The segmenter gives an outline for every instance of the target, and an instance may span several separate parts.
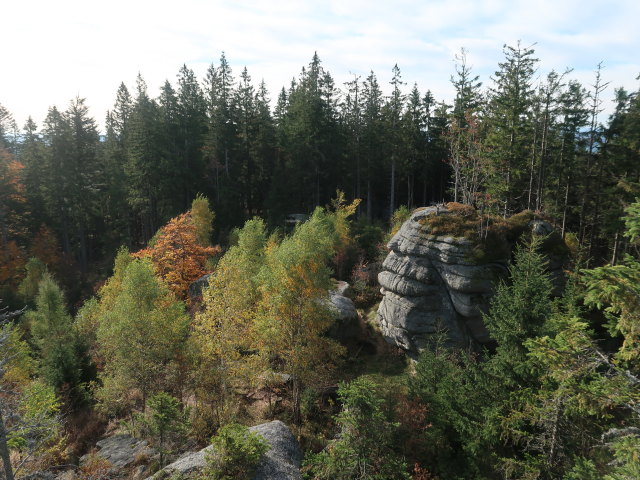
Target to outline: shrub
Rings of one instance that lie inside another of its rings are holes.
[[[269,449],[269,445],[260,435],[250,432],[247,427],[237,424],[228,424],[221,428],[216,436],[212,438],[212,450],[205,456],[206,464],[204,471],[204,478],[212,480],[251,480],[254,475],[261,457]]]

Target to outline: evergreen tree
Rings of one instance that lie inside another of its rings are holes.
[[[129,123],[129,146],[125,170],[127,181],[127,202],[134,216],[134,229],[133,236],[135,244],[146,243],[156,231],[160,222],[159,211],[159,187],[165,181],[159,168],[158,111],[158,105],[148,96],[146,84],[139,74],[137,80],[137,94],[135,98]]]
[[[532,141],[530,117],[534,91],[532,83],[538,60],[533,57],[535,51],[530,47],[522,47],[519,42],[516,47],[504,45],[505,61],[499,64],[499,69],[493,78],[494,86],[490,91],[488,111],[490,126],[490,132],[487,139],[493,165],[493,173],[489,185],[489,193],[501,201],[504,216],[527,205],[524,196],[518,192],[527,192],[524,182],[527,166],[529,162]]]
[[[72,318],[66,311],[63,293],[50,275],[45,272],[39,284],[38,293],[35,300],[35,309],[27,312],[25,318],[30,328],[31,335],[39,357],[39,367],[42,378],[50,385],[60,392],[64,391],[71,396],[71,400],[80,400],[84,395],[82,382],[88,382],[90,374],[86,349],[74,326]]]
[[[393,422],[385,408],[384,401],[373,382],[364,377],[360,377],[349,383],[340,384],[338,395],[342,405],[342,410],[336,417],[336,421],[341,430],[339,438],[331,442],[327,449],[316,455],[312,455],[305,462],[313,479],[321,480],[326,479],[346,480],[356,478],[365,480],[381,480],[408,479],[407,466],[395,451],[395,431],[399,425]]]

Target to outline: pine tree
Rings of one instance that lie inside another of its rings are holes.
[[[493,76],[494,87],[490,90],[488,120],[490,124],[490,132],[487,139],[493,164],[493,174],[489,186],[489,192],[502,202],[504,216],[526,205],[526,201],[519,192],[526,192],[523,182],[529,161],[532,142],[530,117],[534,90],[532,83],[538,60],[533,57],[535,51],[530,47],[522,47],[519,42],[516,47],[504,46],[505,61],[499,64],[500,69]]]
[[[81,400],[84,394],[82,383],[88,381],[89,368],[86,353],[86,349],[75,328],[71,316],[67,313],[63,294],[51,275],[45,272],[42,276],[35,301],[35,309],[28,312],[25,317],[28,324],[39,359],[39,368],[41,376],[50,385],[59,391],[65,391],[71,395],[71,400]]]

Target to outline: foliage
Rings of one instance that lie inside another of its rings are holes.
[[[0,143],[0,246],[5,249],[10,239],[16,240],[24,236],[25,230],[25,219],[23,215],[26,207],[25,186],[22,180],[22,174],[25,166],[19,161]]]
[[[394,450],[396,440],[394,434],[399,425],[391,420],[385,407],[383,399],[377,389],[376,384],[364,377],[360,377],[348,383],[342,383],[339,388],[338,395],[342,405],[342,410],[336,417],[336,422],[340,428],[339,438],[333,441],[321,452],[306,459],[307,478],[322,479],[376,479],[380,480],[409,479],[407,465]]]
[[[610,265],[582,271],[583,276],[586,287],[585,303],[603,310],[609,322],[609,328],[613,335],[620,334],[624,342],[618,353],[618,359],[631,365],[635,371],[640,367],[640,331],[638,327],[640,323],[640,262],[628,254],[621,265]],[[626,234],[632,242],[638,242],[638,232],[640,228],[640,202],[636,202],[626,209],[627,216],[624,218],[627,229]]]
[[[261,355],[270,360],[273,366],[293,376],[293,416],[298,422],[300,396],[303,385],[311,386],[321,384],[329,379],[333,369],[344,348],[324,335],[334,320],[326,302],[327,291],[333,286],[327,265],[335,250],[336,236],[329,215],[318,208],[308,221],[298,226],[291,236],[284,238],[280,244],[267,247],[264,265],[259,274],[261,298],[258,304],[257,325],[260,338]]]
[[[147,423],[148,422],[152,435],[156,438],[160,456],[160,467],[163,467],[166,454],[171,452],[167,448],[167,441],[171,434],[177,434],[182,433],[186,430],[185,414],[181,410],[181,406],[179,400],[164,392],[159,392],[149,398],[148,402],[149,412]]]
[[[0,404],[2,428],[6,436],[0,440],[0,452],[5,463],[4,467],[5,473],[9,478],[13,478],[13,474],[29,466],[29,462],[34,460],[44,468],[48,468],[57,458],[64,449],[64,438],[62,434],[60,414],[61,405],[52,387],[38,380],[34,380],[27,384],[20,393],[15,406],[9,406],[5,399]],[[17,453],[7,465],[9,447]],[[50,464],[47,460],[53,460]]]
[[[66,311],[64,296],[60,288],[49,274],[45,272],[39,284],[38,294],[35,300],[35,309],[27,312],[25,319],[29,325],[33,341],[39,357],[39,369],[42,376],[48,383],[60,392],[67,392],[71,397],[71,401],[80,401],[84,399],[84,383],[89,380],[90,370],[85,346],[74,327],[72,318]]]
[[[349,218],[355,214],[360,203],[360,199],[354,200],[351,204],[347,204],[344,192],[338,190],[336,193],[336,198],[331,200],[331,208],[327,210],[331,211],[330,220],[333,225],[333,230],[336,236],[335,254],[333,261],[335,267],[335,272],[338,279],[344,278],[346,272],[351,270],[350,267],[354,260],[356,244],[351,233],[351,227]]]
[[[47,267],[42,261],[35,257],[30,257],[25,266],[26,273],[25,277],[20,284],[18,288],[18,291],[22,298],[27,302],[33,302],[38,294],[38,289],[40,282],[47,271]]]
[[[208,199],[202,195],[198,194],[191,204],[191,217],[196,230],[196,236],[199,244],[204,247],[207,247],[211,245],[211,235],[213,228],[213,222],[215,218],[215,214],[210,208]]]
[[[43,224],[36,233],[30,246],[29,251],[30,256],[38,259],[49,268],[55,271],[56,268],[62,261],[59,243],[53,231],[47,226]]]
[[[211,439],[212,449],[205,455],[206,465],[203,471],[205,478],[216,480],[249,480],[253,478],[260,459],[269,450],[269,445],[260,435],[250,432],[247,427],[237,424],[228,424],[220,428],[217,435]]]
[[[199,235],[204,235],[206,228],[202,224],[200,234],[189,212],[170,220],[158,233],[153,246],[135,253],[134,257],[138,258],[149,257],[153,263],[156,272],[179,299],[186,300],[188,297],[188,289],[190,284],[206,273],[207,260],[218,251],[213,247],[201,245]]]
[[[11,240],[3,246],[0,252],[0,288],[7,287],[12,291],[16,291],[19,286],[26,260],[22,251],[14,240]]]
[[[266,233],[264,223],[257,218],[246,222],[245,226],[239,231],[237,244],[229,249],[220,261],[216,269],[209,278],[208,286],[203,293],[203,311],[196,315],[194,323],[194,340],[198,350],[199,362],[197,380],[198,398],[209,404],[215,415],[217,424],[222,425],[225,419],[222,414],[226,409],[226,404],[232,392],[232,386],[240,382],[256,383],[260,357],[254,353],[259,342],[256,337],[255,322],[259,297],[259,283],[258,274],[265,262]]]
[[[14,388],[20,389],[30,381],[36,372],[36,363],[32,355],[33,353],[29,345],[23,338],[23,333],[21,329],[11,324],[3,325],[2,335],[6,337],[2,346],[2,354],[5,359],[4,370],[2,381],[7,386],[11,385]]]
[[[136,389],[142,394],[142,408],[146,406],[147,397],[155,392],[168,389],[172,378],[177,372],[179,356],[183,352],[187,335],[188,319],[182,302],[177,301],[166,285],[155,277],[152,266],[147,259],[126,259],[127,254],[123,250],[116,260],[114,275],[99,292],[100,299],[95,312],[97,328],[96,336],[98,349],[105,363],[100,376],[104,385],[97,392],[104,408],[114,413],[119,410],[119,404],[125,411],[131,406],[126,404],[127,392]]]
[[[411,212],[407,206],[401,205],[398,209],[394,211],[391,217],[390,222],[390,229],[388,237],[389,238],[393,237],[397,232],[405,221],[409,219],[411,215]]]

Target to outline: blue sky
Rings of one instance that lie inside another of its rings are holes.
[[[1,35],[3,67],[0,77],[0,103],[12,112],[21,126],[30,114],[39,125],[52,104],[64,110],[75,95],[86,98],[92,114],[101,126],[106,112],[113,104],[117,87],[123,81],[133,90],[136,74],[141,72],[154,96],[166,78],[173,82],[181,65],[186,64],[202,78],[209,63],[217,63],[223,50],[237,76],[245,65],[256,84],[264,78],[273,99],[317,52],[339,87],[355,75],[367,76],[372,69],[385,89],[389,82],[393,65],[398,64],[408,88],[416,81],[422,93],[429,88],[438,100],[450,101],[453,92],[449,79],[454,70],[454,57],[463,46],[468,52],[467,59],[486,86],[502,57],[503,44],[515,45],[519,39],[525,47],[534,44],[539,63],[538,76],[572,67],[571,77],[591,85],[595,67],[602,60],[604,81],[612,82],[605,96],[608,113],[615,86],[638,90],[640,69],[640,2],[636,0],[611,0],[607,3],[588,0],[540,0],[536,1],[470,0],[402,0],[248,1],[186,0],[178,1],[121,0],[25,0],[3,4]]]

